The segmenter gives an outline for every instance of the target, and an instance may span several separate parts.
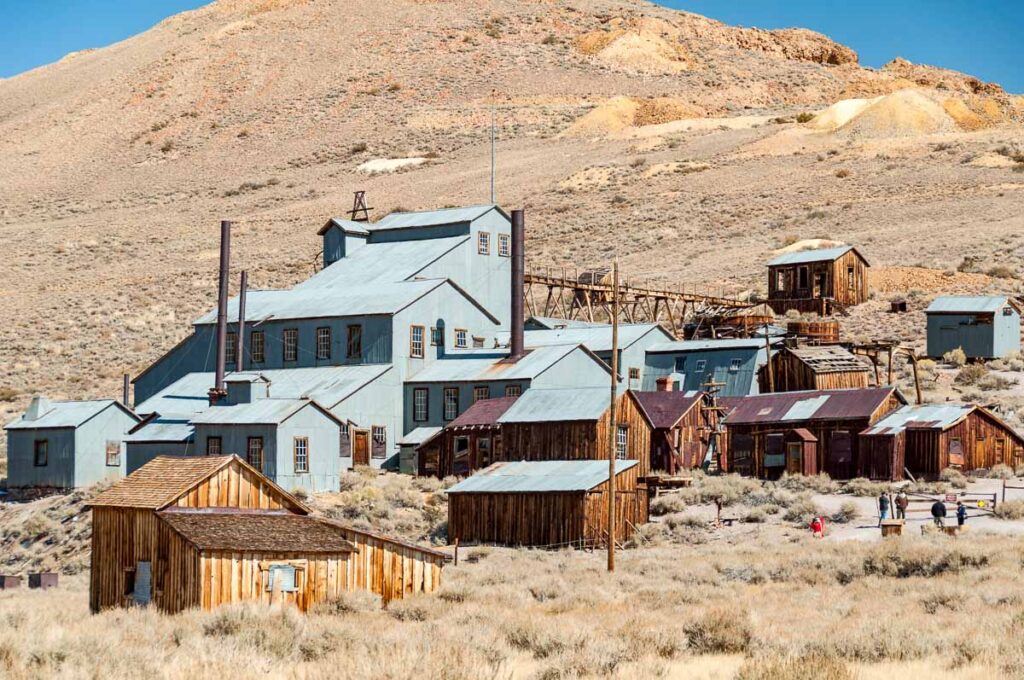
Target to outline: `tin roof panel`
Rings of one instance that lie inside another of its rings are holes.
[[[496,463],[448,489],[446,493],[532,493],[555,492],[586,492],[608,480],[609,463],[601,460],[571,461],[525,461]],[[617,460],[615,467],[617,475],[637,465],[637,460]]]
[[[602,387],[590,388],[535,388],[526,390],[498,419],[499,423],[558,422],[567,421],[596,421],[609,409],[610,389]]]
[[[941,296],[934,299],[927,309],[925,313],[995,313],[1008,304],[1008,298],[1004,296]]]
[[[837,247],[800,251],[789,253],[785,253],[774,258],[768,262],[768,266],[799,264],[835,260],[854,249],[851,245]]]

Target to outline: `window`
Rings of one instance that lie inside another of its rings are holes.
[[[261,363],[265,361],[265,336],[263,331],[253,331],[250,336],[250,350],[252,363]]]
[[[686,365],[686,356],[675,357],[675,372],[684,372]]]
[[[800,266],[797,271],[798,277],[797,275],[798,280],[797,289],[807,289],[809,286],[809,268],[806,266]]]
[[[106,457],[106,466],[117,467],[120,465],[121,453],[120,441],[112,441],[108,440],[105,447]]]
[[[764,467],[785,467],[784,439],[784,435],[779,433],[766,434],[765,441],[765,450]]]
[[[318,360],[329,360],[331,357],[332,332],[330,327],[319,327],[316,331],[316,356]]]
[[[307,473],[309,470],[309,442],[307,437],[295,437],[293,440],[293,447],[294,473]]]
[[[284,329],[283,334],[283,361],[296,361],[298,352],[298,329]]]
[[[621,424],[617,426],[616,439],[616,458],[621,460],[627,458],[628,450],[628,425]]]
[[[695,368],[696,373],[702,373],[706,368],[706,360],[701,359],[696,361]]]
[[[467,329],[455,329],[455,348],[467,348],[468,334]]]
[[[414,325],[410,327],[410,356],[414,358],[424,358],[424,327],[420,326]]]
[[[949,438],[948,449],[948,465],[964,465],[964,456],[962,443],[960,438],[956,437]]]
[[[222,454],[222,438],[218,436],[209,436],[206,440],[206,456],[218,456]]]
[[[733,358],[730,363],[729,370],[731,372],[738,372],[742,365],[742,359],[738,358]]]
[[[637,367],[630,367],[628,370],[628,380],[635,381],[640,379],[640,369]]]
[[[490,398],[490,390],[489,386],[475,386],[473,392],[473,402],[476,403],[477,401],[486,400]]]
[[[386,442],[387,444],[386,430],[385,426],[371,425],[372,451],[372,458],[386,458]]]
[[[33,464],[37,467],[48,466],[48,440],[44,439],[34,441],[34,455]]]
[[[349,325],[347,329],[346,358],[361,358],[362,352],[362,325]]]
[[[848,266],[847,271],[848,285],[848,289],[852,290],[856,288],[856,283],[855,270],[853,266]]]
[[[262,437],[249,437],[247,441],[247,462],[253,467],[262,472],[263,470],[263,458],[264,450]]]
[[[413,392],[413,418],[414,422],[426,422],[429,416],[428,401],[428,397],[429,393],[428,388],[415,388]]]
[[[225,355],[225,362],[229,367],[237,362],[237,358],[238,338],[237,333],[232,332],[228,332],[226,336]]]
[[[498,234],[498,255],[501,257],[510,257],[511,254],[510,249],[511,247],[510,234]]]
[[[484,348],[484,338],[480,336],[473,336],[472,340],[474,348]]]
[[[339,448],[339,456],[343,458],[351,457],[351,445],[349,424],[347,422],[340,425]]]
[[[152,566],[150,561],[137,561],[135,571],[131,572],[132,576],[131,581],[131,597],[136,604],[144,606],[150,604],[152,593]]]
[[[444,329],[441,327],[431,327],[431,346],[444,346]]]
[[[789,285],[788,286],[789,270],[778,270],[776,273],[776,289],[783,292],[788,291]]]
[[[271,564],[268,571],[269,575],[266,588],[266,592],[273,592],[275,588],[281,592],[296,592],[298,589],[296,582],[296,567],[291,565],[279,564]]]
[[[505,386],[505,397],[517,397],[521,395],[521,386],[517,384],[514,384]]]
[[[485,255],[489,255],[490,236],[488,232],[478,232],[478,254]]]
[[[450,421],[455,419],[458,415],[458,393],[459,391],[457,387],[445,387],[443,393],[443,416],[445,420]]]

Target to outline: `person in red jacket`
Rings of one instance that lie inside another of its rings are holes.
[[[824,525],[821,517],[814,517],[810,524],[810,528],[812,532],[812,535],[818,538],[822,538]]]

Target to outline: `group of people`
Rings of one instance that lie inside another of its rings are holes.
[[[895,519],[906,519],[906,512],[909,505],[909,498],[905,490],[900,489],[893,502],[885,491],[880,494],[878,501],[880,520],[889,520],[890,505],[895,506]],[[931,515],[937,528],[944,528],[947,514],[945,503],[940,500],[936,500],[931,507]],[[961,501],[957,502],[956,516],[958,526],[964,526],[967,518],[967,508]]]

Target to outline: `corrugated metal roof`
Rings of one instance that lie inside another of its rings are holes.
[[[26,420],[23,414],[4,427],[11,430],[24,429],[59,428],[78,427],[108,408],[117,404],[116,400],[105,399],[101,400],[83,400],[51,401],[49,410],[35,420]]]
[[[526,493],[559,492],[585,492],[608,480],[609,464],[601,459],[580,461],[525,461],[496,463],[448,489],[446,493]],[[637,460],[617,460],[615,467],[617,475],[637,465]]]
[[[665,429],[672,428],[701,398],[699,394],[695,394],[677,391],[635,391],[633,394],[655,429]]]
[[[768,266],[798,264],[833,260],[837,259],[854,248],[850,245],[837,247],[811,250],[800,251],[791,253],[785,253],[774,258],[768,262]]]
[[[369,284],[404,281],[411,278],[440,258],[470,240],[469,235],[442,238],[400,241],[368,244],[361,246],[308,279],[294,286],[292,290],[303,290],[328,287],[333,289],[343,286],[363,286]]]
[[[194,428],[188,420],[156,418],[127,436],[123,439],[127,442],[141,443],[146,442],[171,442],[178,443],[190,440],[194,434]]]
[[[402,228],[436,226],[474,221],[496,207],[492,204],[480,205],[449,208],[426,211],[410,212],[395,212],[391,213],[375,223],[367,225],[371,231]]]
[[[410,383],[482,381],[489,380],[526,380],[534,378],[568,355],[580,348],[576,345],[561,345],[540,347],[529,351],[515,363],[502,363],[508,356],[508,351],[492,350],[486,353],[481,352],[449,353],[417,373],[406,381]]]
[[[436,426],[432,427],[418,427],[400,438],[397,443],[399,445],[406,445],[417,446],[431,439],[441,431],[441,427]]]
[[[560,388],[542,389],[534,388],[526,390],[504,414],[498,418],[499,423],[549,422],[572,421],[597,421],[609,407],[610,388],[598,387],[596,388]]]
[[[246,320],[252,322],[268,318],[285,319],[355,316],[396,313],[416,300],[437,288],[450,283],[447,279],[431,279],[356,286],[344,286],[328,289],[323,288],[280,290],[253,290],[247,292],[246,305]],[[218,319],[215,308],[195,321],[195,325],[212,324]],[[229,300],[227,316],[234,322],[238,317],[238,296]]]
[[[604,326],[608,325],[576,319],[577,320],[569,320],[552,317],[537,316],[535,315],[529,317],[526,322],[528,324],[532,323],[550,330],[562,328],[583,328],[599,326]]]
[[[714,339],[700,340],[678,341],[659,343],[652,346],[646,351],[649,353],[678,353],[689,352],[722,351],[741,349],[763,349],[766,343],[764,338],[741,338],[739,339]],[[780,344],[782,340],[772,339],[771,342],[773,346]]]
[[[344,232],[361,236],[368,236],[367,222],[359,222],[342,218],[332,218],[318,231],[318,235],[324,235],[331,227],[336,226]]]
[[[249,403],[226,406],[214,406],[192,418],[193,424],[215,424],[220,425],[243,424],[280,424],[289,418],[301,409],[310,406],[315,406],[315,402],[304,399],[285,399],[270,398],[260,399]]]
[[[1004,296],[941,296],[934,299],[927,309],[925,313],[993,313],[1000,310],[1008,304],[1008,298]]]
[[[600,325],[549,330],[532,330],[524,332],[524,343],[526,347],[538,347],[568,344],[583,345],[594,352],[603,352],[610,351],[612,347],[612,329],[610,325],[602,324]],[[626,349],[649,333],[654,332],[668,340],[672,336],[658,324],[620,324],[618,331],[619,349]],[[509,343],[510,338],[508,332],[498,333],[498,342],[504,345]]]
[[[727,409],[726,424],[745,424],[818,420],[855,420],[870,417],[893,393],[903,400],[899,391],[891,387],[850,389],[774,393],[735,398],[722,398],[719,403]]]
[[[896,434],[904,430],[908,427],[923,426],[930,428],[944,429],[952,425],[967,415],[977,407],[969,404],[952,403],[930,404],[916,406],[905,406],[884,417],[872,426],[862,432],[868,435]]]
[[[518,397],[500,397],[480,400],[471,405],[468,409],[447,425],[446,429],[452,429],[464,427],[485,427],[497,425],[499,419],[512,405]]]

